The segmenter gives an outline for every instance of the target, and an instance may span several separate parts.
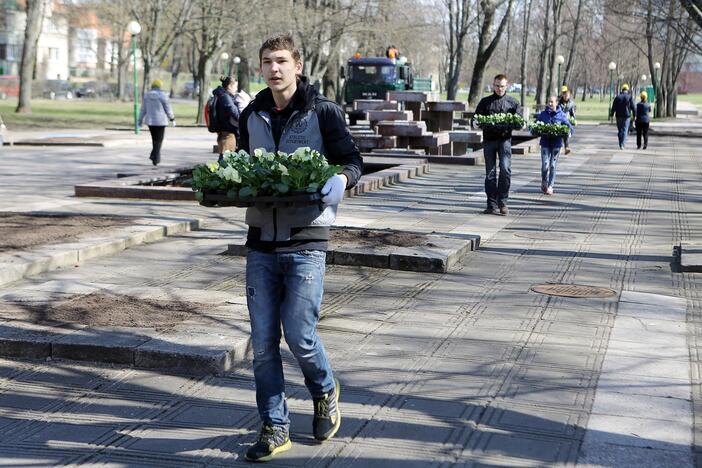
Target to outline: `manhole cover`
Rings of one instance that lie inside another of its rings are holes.
[[[538,240],[571,240],[577,238],[574,235],[565,233],[549,232],[519,232],[514,234],[517,237],[533,239]]]
[[[543,294],[555,296],[578,298],[603,298],[615,296],[617,292],[611,289],[587,285],[571,284],[539,284],[531,287],[532,291]]]

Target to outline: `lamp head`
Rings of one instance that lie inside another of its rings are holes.
[[[407,62],[407,57],[405,56],[400,56],[397,61],[398,65],[402,66],[406,64]]]
[[[661,64],[659,62],[655,62],[654,65],[654,69],[659,69],[661,68]]]
[[[241,62],[241,58],[239,56],[235,56],[233,59],[233,63],[235,64],[239,64]]]
[[[220,56],[220,57],[223,61],[227,61],[229,58],[229,54],[226,52],[222,52]]]
[[[611,71],[615,70],[616,68],[616,63],[614,62],[610,62],[608,65],[608,69]]]
[[[132,35],[136,35],[140,33],[141,32],[141,28],[140,24],[136,21],[132,20],[127,25],[127,31]]]
[[[562,55],[558,55],[556,58],[556,62],[559,64],[563,64],[565,60],[565,59]]]

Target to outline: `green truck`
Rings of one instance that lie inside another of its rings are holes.
[[[406,90],[431,90],[431,79],[414,78],[410,64],[401,58],[397,59],[382,57],[355,57],[348,60],[346,70],[342,66],[341,77],[345,79],[343,90],[344,109],[348,114],[351,125],[355,125],[357,121],[365,118],[365,111],[354,111],[353,104],[354,100],[361,99],[385,99],[387,91]]]

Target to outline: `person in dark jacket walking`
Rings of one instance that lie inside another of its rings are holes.
[[[168,97],[161,89],[163,85],[162,81],[157,79],[152,82],[151,86],[151,90],[144,94],[143,101],[138,121],[138,126],[141,127],[145,122],[148,126],[152,139],[152,150],[150,154],[150,159],[154,166],[159,165],[161,157],[160,153],[168,121],[169,119],[175,128],[175,117],[171,108]]]
[[[640,101],[636,106],[636,120],[635,120],[637,144],[637,149],[641,149],[642,137],[643,135],[643,150],[647,149],[648,141],[648,134],[650,123],[651,106],[647,99],[647,92],[643,91],[640,94]]]
[[[342,172],[330,178],[321,189],[321,205],[284,208],[248,207],[245,220],[249,227],[247,239],[246,287],[251,329],[256,397],[262,428],[257,442],[248,449],[245,456],[248,461],[266,461],[291,447],[289,435],[289,419],[280,349],[281,330],[305,377],[305,383],[314,401],[313,434],[320,442],[333,437],[340,427],[341,419],[339,404],[340,384],[334,376],[321,340],[316,331],[323,292],[326,252],[330,228],[335,219],[337,208],[346,190],[356,184],[362,174],[362,157],[346,125],[344,113],[338,105],[319,94],[302,75],[302,63],[299,52],[290,34],[268,38],[260,48],[259,55],[262,74],[268,87],[261,91],[241,115],[239,149],[250,153],[259,148],[290,153],[301,147],[308,147],[325,155],[330,164],[343,166]]]
[[[561,94],[558,100],[558,106],[563,112],[567,118],[572,117],[572,119],[576,119],[575,110],[575,105],[568,87],[564,85],[561,88]],[[564,146],[564,153],[569,155],[570,151],[569,143],[571,137],[567,136],[563,138]]]
[[[505,216],[509,213],[507,205],[511,180],[511,129],[492,129],[488,127],[483,130],[483,138],[484,142],[483,151],[486,169],[485,190],[487,197],[487,207],[484,211],[485,214],[495,214]],[[475,114],[486,115],[504,113],[521,114],[521,108],[517,100],[506,94],[507,88],[507,77],[503,74],[499,74],[494,77],[492,94],[481,99],[475,110]],[[497,176],[498,157],[499,159],[499,181]]]
[[[220,159],[225,151],[235,151],[239,132],[239,125],[240,111],[235,101],[238,83],[234,77],[228,76],[220,79],[222,85],[213,90],[213,95],[217,98],[216,105],[216,113],[219,131],[217,133],[217,143]]]
[[[618,132],[619,149],[624,149],[629,130],[630,122],[633,118],[635,114],[635,109],[632,97],[629,93],[629,87],[626,83],[621,86],[621,92],[614,98],[610,112],[610,117],[616,116]]]
[[[564,138],[560,137],[542,136],[540,140],[542,165],[541,170],[542,181],[541,186],[542,192],[553,196],[556,176],[556,168],[561,148]],[[555,95],[548,98],[548,106],[537,117],[537,121],[543,122],[549,124],[563,124],[568,126],[572,133],[573,128],[566,115],[558,105],[558,99]]]

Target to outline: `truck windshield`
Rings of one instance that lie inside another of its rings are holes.
[[[350,78],[356,81],[365,82],[394,83],[396,76],[396,68],[393,66],[369,65],[354,65],[350,67]]]

